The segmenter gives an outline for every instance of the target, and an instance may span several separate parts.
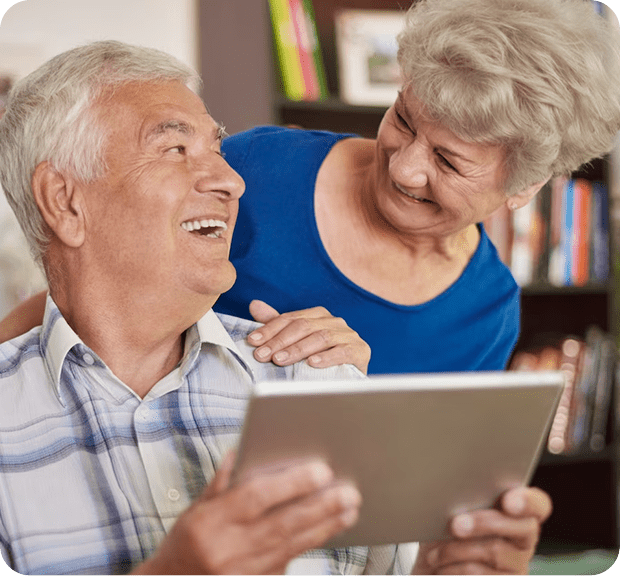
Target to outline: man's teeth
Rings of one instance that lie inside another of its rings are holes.
[[[187,221],[182,223],[181,227],[188,232],[197,231],[204,229],[212,229],[212,231],[205,235],[211,238],[219,238],[227,229],[226,223],[222,221],[211,219],[201,220]]]

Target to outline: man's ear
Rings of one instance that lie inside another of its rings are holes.
[[[84,242],[85,234],[85,227],[83,207],[83,198],[80,188],[75,185],[75,181],[58,172],[48,161],[39,164],[36,168],[32,178],[32,187],[36,203],[43,218],[61,242],[72,247],[78,247]]]
[[[530,186],[524,190],[508,197],[506,201],[507,207],[511,210],[516,210],[526,205],[541,189],[550,179],[550,177],[544,180]]]

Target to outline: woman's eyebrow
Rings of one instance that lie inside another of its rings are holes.
[[[470,163],[474,163],[473,160],[451,149],[447,148],[443,146],[435,146],[435,150],[445,155],[448,155],[459,159],[465,162]]]

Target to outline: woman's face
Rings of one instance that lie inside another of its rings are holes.
[[[504,150],[500,146],[470,143],[462,140],[449,130],[428,118],[421,103],[414,96],[411,88],[407,87],[399,95],[395,103],[386,113],[379,128],[377,140],[375,203],[381,215],[390,225],[403,234],[421,234],[439,237],[458,233],[470,225],[481,221],[506,201],[504,190]]]

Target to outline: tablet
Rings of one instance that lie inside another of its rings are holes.
[[[270,381],[257,383],[248,407],[233,477],[253,467],[306,457],[321,457],[331,466],[337,477],[351,480],[359,487],[363,500],[358,523],[329,542],[329,546],[368,545],[449,538],[447,527],[451,516],[465,511],[493,506],[502,492],[512,487],[528,484],[535,469],[564,385],[564,374],[559,371],[515,371],[424,374],[371,377],[365,380],[321,381]]]

